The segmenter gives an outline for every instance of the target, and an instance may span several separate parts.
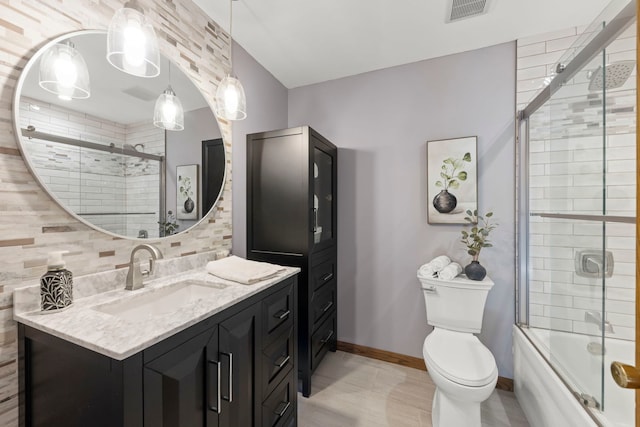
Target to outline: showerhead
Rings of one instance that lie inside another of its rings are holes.
[[[609,89],[613,89],[618,88],[625,84],[632,72],[635,66],[635,61],[631,60],[619,61],[605,66],[604,73],[601,66],[589,75],[590,80],[589,85],[589,91],[598,91],[604,88]]]
[[[137,151],[137,150],[133,145],[126,143],[124,145],[123,143],[122,149],[128,150]]]

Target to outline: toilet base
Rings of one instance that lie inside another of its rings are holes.
[[[480,402],[462,402],[451,398],[436,388],[432,409],[432,423],[433,427],[457,427],[461,426],[468,427],[481,427],[481,409]]]

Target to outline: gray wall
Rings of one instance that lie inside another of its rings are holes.
[[[232,213],[233,227],[232,246],[234,255],[246,257],[246,134],[277,129],[287,128],[288,93],[286,88],[240,46],[234,42],[233,47],[233,64],[234,72],[243,85],[247,101],[247,118],[242,121],[233,122],[233,154]]]
[[[474,135],[478,135],[479,207],[482,212],[493,211],[500,226],[493,234],[494,248],[483,249],[480,260],[496,284],[488,296],[481,339],[495,356],[502,376],[512,378],[511,326],[514,322],[514,219],[515,215],[514,176],[515,43],[508,43],[492,47],[289,90],[288,126],[310,125],[338,146],[339,303],[338,308],[339,340],[410,355],[422,358],[422,343],[429,330],[426,324],[425,307],[416,276],[417,267],[438,255],[447,254],[464,265],[471,261],[459,239],[462,225],[431,225],[427,224],[426,141]],[[234,221],[240,214],[242,198],[235,196],[242,173],[234,174]],[[245,154],[234,147],[234,159]],[[234,228],[234,249],[238,229]]]
[[[170,210],[177,216],[176,195],[176,167],[182,165],[199,164],[198,207],[199,211],[198,220],[178,220],[179,227],[178,232],[186,230],[198,222],[202,217],[202,141],[207,140],[221,138],[221,133],[213,112],[210,108],[206,107],[184,113],[184,131],[166,131],[166,211]]]

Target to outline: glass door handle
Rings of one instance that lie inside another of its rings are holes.
[[[621,387],[625,388],[636,389],[640,389],[640,370],[633,366],[621,363],[622,362],[613,362],[611,365],[611,373],[615,382]]]

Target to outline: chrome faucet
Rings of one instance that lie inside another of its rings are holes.
[[[603,322],[602,318],[601,313],[594,311],[586,311],[584,319],[588,323],[592,323],[597,325],[600,331],[602,331],[604,325],[604,332],[614,333],[613,327],[609,321],[605,321]]]
[[[128,273],[127,276],[125,290],[135,290],[143,287],[143,278],[153,274],[155,262],[156,259],[161,259],[163,258],[162,254],[158,248],[150,244],[142,244],[137,246],[132,250],[131,255]],[[140,262],[135,260],[136,252],[142,249],[146,249],[151,255],[151,259],[149,261],[149,270],[141,271],[140,266]]]

